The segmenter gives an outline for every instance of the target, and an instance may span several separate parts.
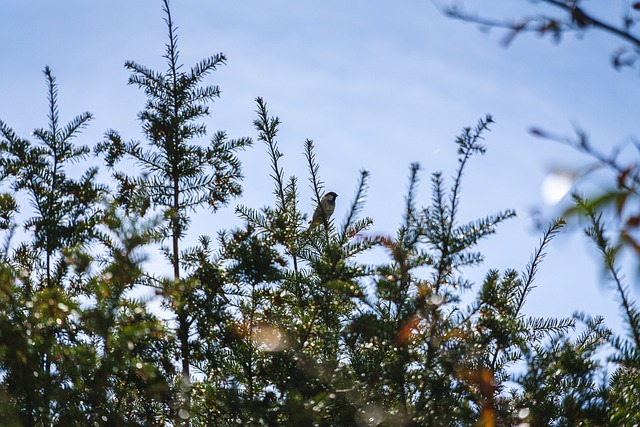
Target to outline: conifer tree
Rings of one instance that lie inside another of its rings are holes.
[[[546,346],[531,349],[527,356],[533,369],[523,377],[528,384],[529,394],[535,388],[541,392],[535,398],[547,395],[530,413],[533,424],[544,424],[548,421],[571,424],[586,423],[618,425],[632,425],[638,422],[637,411],[629,408],[638,402],[630,396],[639,389],[638,373],[640,325],[637,305],[626,282],[625,270],[633,270],[624,265],[623,260],[639,266],[640,252],[638,199],[640,194],[640,147],[633,138],[603,152],[591,138],[586,130],[578,129],[570,136],[560,135],[537,126],[531,129],[532,135],[564,144],[589,157],[592,163],[575,172],[581,182],[593,180],[593,173],[598,170],[598,193],[584,197],[575,190],[572,207],[565,211],[566,219],[576,222],[586,220],[585,231],[602,256],[602,264],[616,296],[625,329],[623,334],[615,334],[605,328],[598,319],[581,314],[577,316],[585,326],[585,333],[578,341],[562,335],[554,337]],[[449,16],[489,28],[493,27],[505,30],[504,44],[509,44],[517,37],[531,32],[560,41],[565,34],[574,33],[582,35],[598,31],[619,45],[611,54],[611,65],[617,70],[638,66],[640,39],[637,25],[640,2],[628,2],[620,6],[617,20],[585,0],[542,0],[533,7],[530,14],[508,17],[500,16],[489,8],[483,8],[476,13],[470,12],[463,2],[451,3],[442,9]],[[606,351],[610,371],[594,362],[591,356],[597,351]],[[600,373],[599,381],[607,384],[600,386],[598,395],[591,390],[596,388],[593,372]],[[602,171],[608,174],[608,184],[602,185]],[[546,376],[552,374],[552,369],[556,384],[551,385]],[[577,358],[589,359],[588,363],[577,363]],[[571,377],[565,380],[560,373],[567,373]],[[571,364],[557,363],[563,359]],[[607,345],[602,342],[606,337]]]
[[[607,229],[602,206],[597,200],[593,200],[574,194],[574,200],[577,212],[588,220],[585,232],[595,245],[601,255],[605,273],[611,284],[619,304],[620,314],[623,320],[624,330],[622,334],[610,334],[609,341],[613,351],[608,360],[614,363],[615,369],[608,379],[608,387],[603,391],[609,400],[609,404],[606,408],[608,417],[607,421],[615,425],[631,425],[640,422],[640,415],[636,409],[637,405],[636,395],[640,387],[640,310],[636,300],[632,297],[631,290],[627,284],[620,260],[622,252],[620,245],[612,242],[611,233]],[[635,194],[632,188],[627,188],[629,192]],[[625,197],[624,202],[629,203]]]
[[[227,239],[224,246],[227,251],[234,251],[236,262],[246,265],[256,257],[256,250],[239,252],[239,242],[251,242],[254,248],[263,247],[264,261],[259,264],[279,269],[264,277],[259,290],[244,283],[244,305],[240,306],[238,323],[258,326],[242,335],[244,348],[249,349],[253,340],[252,353],[260,391],[253,391],[253,405],[263,410],[250,412],[243,420],[247,423],[270,419],[273,425],[309,425],[314,423],[340,425],[337,420],[353,420],[352,413],[328,404],[327,396],[344,382],[344,370],[341,365],[341,331],[344,320],[355,307],[353,299],[362,295],[360,280],[367,272],[353,258],[371,247],[373,243],[359,240],[356,236],[371,224],[371,219],[356,220],[362,208],[368,173],[362,172],[354,200],[343,223],[338,228],[332,219],[326,226],[309,229],[307,216],[300,212],[297,177],[286,179],[281,160],[283,154],[278,147],[277,136],[280,119],[269,115],[265,102],[258,97],[258,118],[254,123],[258,131],[258,139],[265,143],[270,158],[275,199],[274,207],[266,207],[260,210],[239,206],[237,211],[246,223],[246,231],[238,230],[233,233],[245,235],[242,239]],[[317,204],[324,191],[314,153],[313,142],[306,140],[305,155],[309,168],[309,181],[313,199]],[[237,354],[239,365],[247,364],[248,352]]]
[[[101,221],[100,198],[106,188],[96,183],[97,168],[89,167],[77,181],[67,175],[67,169],[91,153],[87,146],[74,144],[73,140],[92,118],[91,113],[83,113],[64,125],[60,124],[57,85],[50,68],[44,70],[48,95],[48,127],[33,130],[37,143],[18,137],[12,129],[0,121],[1,149],[0,172],[15,193],[26,193],[32,208],[32,215],[23,224],[32,239],[21,242],[12,252],[7,244],[4,257],[10,268],[4,271],[13,279],[3,283],[8,300],[6,325],[11,329],[12,343],[6,340],[7,350],[15,356],[4,359],[5,381],[12,390],[21,413],[21,422],[26,425],[47,425],[54,422],[62,404],[67,379],[60,364],[64,349],[64,343],[74,339],[75,333],[69,319],[69,307],[74,305],[70,300],[83,290],[75,288],[68,281],[73,272],[68,255],[78,248],[83,248],[96,237],[96,227]],[[4,195],[4,207],[9,211],[18,209],[11,195]]]
[[[166,301],[166,307],[176,315],[178,356],[181,368],[181,378],[178,386],[181,391],[180,405],[176,409],[176,424],[188,425],[190,416],[192,349],[191,337],[195,320],[188,302],[194,282],[183,275],[181,242],[187,232],[190,222],[188,213],[206,205],[214,212],[240,194],[241,165],[235,153],[251,144],[247,138],[230,140],[224,132],[217,132],[206,146],[192,141],[206,135],[206,126],[198,121],[209,114],[209,104],[220,95],[218,86],[200,84],[207,75],[227,61],[223,54],[210,55],[186,72],[180,64],[176,30],[171,14],[168,0],[164,0],[163,4],[168,32],[168,39],[164,56],[167,68],[165,72],[157,72],[129,60],[125,65],[132,73],[128,83],[141,87],[147,96],[147,103],[139,115],[143,132],[149,143],[147,149],[138,141],[125,142],[116,131],[108,131],[105,141],[97,146],[97,151],[106,155],[107,165],[112,166],[123,157],[131,158],[144,172],[139,175],[128,175],[120,171],[113,174],[119,185],[119,200],[128,211],[135,210],[144,213],[149,208],[161,211],[166,219],[159,232],[164,242],[163,251],[172,269],[173,277],[169,280],[156,280]]]
[[[265,102],[259,98],[255,127],[266,148],[274,182],[274,205],[259,209],[237,206],[242,225],[218,234],[217,245],[205,235],[194,248],[183,248],[192,212],[206,205],[214,212],[240,193],[241,171],[237,151],[251,144],[248,139],[229,140],[222,131],[203,144],[208,104],[219,95],[218,87],[203,85],[205,77],[226,61],[222,54],[209,57],[187,71],[182,69],[168,0],[163,0],[169,36],[165,54],[167,69],[160,73],[129,61],[130,83],[144,89],[148,101],[139,117],[148,144],[124,140],[112,130],[96,150],[113,169],[118,161],[138,164],[141,174],[113,173],[118,190],[111,198],[96,181],[97,168],[77,168],[80,179],[71,179],[71,165],[85,159],[90,149],[72,142],[92,117],[85,112],[63,127],[59,121],[56,82],[49,68],[45,68],[49,105],[49,128],[34,131],[35,143],[20,137],[0,120],[0,229],[6,239],[0,250],[0,424],[9,426],[92,425],[127,426],[166,425],[219,426],[242,425],[301,426],[638,425],[637,392],[640,388],[640,312],[621,271],[620,257],[625,247],[635,250],[633,232],[638,226],[634,215],[627,216],[617,242],[606,226],[605,211],[611,206],[627,213],[637,197],[637,168],[607,163],[618,174],[620,191],[592,200],[575,195],[573,211],[588,221],[586,232],[599,249],[627,330],[617,335],[606,328],[601,317],[578,313],[568,319],[528,317],[525,309],[547,247],[565,224],[562,218],[550,222],[524,271],[488,269],[481,283],[474,284],[466,277],[467,267],[481,268],[484,257],[476,246],[516,213],[508,210],[470,221],[462,220],[462,182],[469,160],[486,152],[482,140],[493,120],[489,115],[456,137],[458,164],[450,186],[441,171],[431,174],[432,197],[427,207],[420,207],[418,192],[420,165],[412,164],[402,220],[395,236],[364,236],[373,220],[361,218],[369,175],[361,170],[352,202],[318,227],[308,227],[297,177],[287,177],[277,138],[280,119],[270,116]],[[311,205],[318,205],[325,190],[311,139],[304,142]],[[155,287],[176,321],[165,323],[133,293],[141,284]],[[173,275],[167,279],[145,270],[145,247],[160,242]],[[361,256],[375,247],[386,252],[389,259],[371,266]],[[22,225],[26,232],[15,245],[16,229]],[[25,195],[31,203],[31,210],[17,203]]]
[[[70,247],[87,242],[93,237],[94,227],[99,221],[97,202],[101,193],[105,192],[105,187],[95,184],[97,168],[89,168],[79,180],[74,180],[68,177],[65,169],[88,156],[91,150],[86,146],[75,146],[72,141],[93,117],[90,113],[84,113],[76,117],[65,126],[61,126],[59,118],[56,81],[49,67],[45,67],[44,73],[47,81],[49,129],[37,129],[32,133],[40,143],[35,145],[25,139],[20,138],[4,123],[0,122],[0,130],[4,138],[1,148],[5,154],[1,162],[3,176],[11,179],[11,186],[14,191],[26,191],[34,210],[34,216],[26,221],[25,227],[33,231],[34,237],[33,248],[44,254],[43,277],[47,289],[59,285],[66,271],[65,260],[59,256],[63,248]]]

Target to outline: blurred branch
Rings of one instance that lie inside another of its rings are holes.
[[[600,164],[608,168],[618,175],[617,180],[618,187],[624,190],[639,195],[638,188],[640,185],[640,164],[632,162],[625,164],[620,162],[621,153],[626,149],[628,145],[632,145],[637,151],[636,155],[640,153],[640,142],[633,140],[626,144],[620,144],[614,147],[609,154],[602,153],[594,148],[587,133],[583,129],[576,128],[574,136],[563,136],[546,131],[536,127],[534,127],[529,130],[532,135],[558,142],[573,148],[593,158]],[[590,167],[589,171],[594,170]]]
[[[463,1],[442,3],[436,0],[431,0],[441,13],[449,17],[467,22],[478,24],[484,27],[510,30],[503,42],[505,46],[510,44],[517,35],[524,32],[533,32],[543,35],[549,34],[558,42],[564,32],[575,31],[583,32],[591,28],[600,30],[630,44],[636,56],[640,56],[640,36],[635,34],[631,29],[639,20],[633,16],[633,11],[640,8],[640,2],[628,5],[620,25],[612,24],[581,7],[582,0],[542,0],[535,2],[547,5],[560,10],[565,15],[556,17],[547,15],[543,12],[519,18],[495,18],[466,11]],[[614,68],[633,65],[637,59],[625,57],[629,50],[622,48],[613,53],[613,64]]]

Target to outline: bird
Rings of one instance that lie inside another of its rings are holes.
[[[335,209],[335,202],[338,195],[334,192],[330,191],[322,196],[320,203],[316,208],[311,219],[309,229],[311,229],[320,224],[324,222],[329,220],[333,213]]]

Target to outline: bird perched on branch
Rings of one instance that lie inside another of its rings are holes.
[[[338,195],[334,192],[327,192],[321,199],[320,204],[316,208],[311,219],[309,229],[312,229],[318,225],[327,222],[332,215],[335,209],[335,202]]]

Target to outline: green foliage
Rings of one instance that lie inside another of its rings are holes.
[[[192,358],[192,327],[199,321],[193,314],[198,310],[189,303],[197,300],[195,278],[184,275],[182,259],[188,255],[180,249],[180,242],[184,238],[190,223],[189,213],[207,204],[214,212],[241,193],[241,164],[235,153],[252,144],[248,138],[230,140],[224,132],[217,132],[211,139],[210,144],[203,146],[190,141],[206,135],[206,126],[198,121],[209,114],[209,103],[219,96],[218,86],[201,85],[206,76],[226,62],[224,55],[218,54],[208,57],[185,72],[179,60],[176,29],[170,12],[168,0],[163,1],[169,38],[164,55],[167,66],[166,72],[157,72],[129,60],[124,66],[132,72],[128,82],[143,89],[147,97],[147,103],[138,116],[149,145],[146,149],[139,141],[124,142],[119,134],[112,130],[108,131],[105,140],[96,147],[96,152],[105,156],[107,165],[111,167],[125,157],[133,160],[141,170],[140,175],[129,175],[118,170],[113,175],[118,184],[118,201],[126,212],[138,212],[144,216],[148,209],[159,210],[165,217],[165,222],[158,227],[161,240],[171,242],[162,249],[174,273],[172,279],[154,278],[153,282],[161,291],[165,299],[165,308],[174,313],[177,323],[178,355],[182,370],[178,388],[182,390],[180,407],[175,414],[176,424],[188,425],[191,411],[191,368],[195,362]]]
[[[36,144],[18,136],[4,122],[0,122],[0,152],[0,174],[14,193],[25,193],[31,204],[33,215],[25,220],[22,226],[30,234],[13,250],[8,239],[3,255],[4,261],[3,274],[4,306],[3,353],[13,356],[3,360],[6,384],[21,411],[21,423],[29,425],[36,423],[47,425],[61,415],[66,408],[65,389],[71,380],[66,371],[64,361],[67,356],[66,344],[76,342],[78,332],[72,312],[77,303],[72,301],[73,296],[82,293],[83,289],[73,285],[74,269],[67,255],[74,251],[81,251],[97,237],[103,211],[99,203],[105,188],[95,183],[97,170],[91,167],[77,180],[68,177],[66,169],[71,164],[85,158],[90,150],[85,146],[75,146],[72,141],[91,118],[90,113],[82,113],[65,126],[61,126],[58,111],[57,84],[48,66],[44,71],[48,94],[48,129],[34,129]],[[5,229],[14,229],[13,216],[19,209],[13,194],[4,194],[3,199],[3,214]]]
[[[18,136],[4,122],[0,121],[0,133],[3,138],[0,147],[4,155],[0,160],[1,176],[10,180],[10,187],[15,192],[25,191],[34,210],[34,216],[25,221],[24,227],[33,230],[32,250],[44,252],[47,287],[51,287],[61,279],[67,268],[63,259],[55,257],[65,248],[86,243],[94,237],[95,229],[100,220],[100,209],[95,204],[106,188],[95,183],[97,168],[89,168],[78,181],[68,177],[65,169],[71,164],[83,160],[90,152],[89,147],[73,145],[72,141],[92,118],[91,113],[84,113],[76,117],[65,126],[61,126],[59,117],[56,80],[47,66],[44,71],[47,83],[48,94],[49,120],[48,129],[35,129],[32,135],[39,141],[36,145]],[[9,228],[13,212],[17,211],[16,202],[10,194],[4,194],[2,200],[4,228]]]
[[[440,170],[431,174],[431,197],[423,207],[419,194],[420,166],[412,163],[401,223],[394,237],[367,235],[373,219],[362,217],[370,173],[360,171],[353,197],[341,222],[325,217],[322,224],[311,228],[299,205],[304,193],[316,205],[325,191],[312,140],[304,141],[309,187],[301,190],[297,176],[286,177],[277,138],[281,120],[269,114],[265,101],[257,97],[256,137],[266,148],[274,184],[272,205],[259,209],[238,205],[241,227],[219,231],[216,241],[202,235],[194,248],[182,248],[193,211],[207,204],[213,213],[240,193],[241,165],[236,152],[249,145],[250,139],[230,140],[220,131],[204,146],[195,141],[207,134],[203,120],[219,88],[201,85],[205,77],[226,59],[221,54],[209,57],[185,72],[179,62],[175,30],[167,0],[163,1],[170,38],[166,48],[167,71],[157,72],[127,61],[131,82],[144,90],[148,101],[139,117],[148,145],[124,140],[112,130],[95,150],[112,170],[119,161],[134,161],[142,173],[134,175],[113,171],[114,195],[96,183],[98,169],[81,165],[91,151],[73,140],[92,117],[86,112],[60,127],[55,80],[49,68],[45,69],[49,98],[49,128],[35,131],[36,144],[21,138],[0,120],[0,176],[5,184],[0,199],[0,230],[6,237],[0,265],[0,424],[10,426],[97,425],[120,426],[173,425],[365,426],[630,425],[640,422],[636,411],[640,363],[640,312],[620,271],[620,248],[606,228],[603,213],[609,204],[576,196],[576,211],[590,222],[586,231],[601,253],[626,325],[625,335],[612,334],[600,318],[578,313],[568,319],[529,317],[524,310],[548,246],[564,225],[562,218],[550,222],[524,271],[487,269],[481,284],[467,278],[468,267],[481,268],[484,258],[477,245],[516,213],[509,210],[470,220],[461,217],[463,179],[469,162],[485,153],[483,139],[493,121],[489,115],[456,137],[458,163],[450,184]],[[160,246],[174,274],[166,279],[153,272],[145,253]],[[163,310],[152,309],[149,301],[137,296],[151,289],[162,299]],[[386,254],[386,260],[371,265],[366,262],[370,250]],[[16,243],[14,232],[20,225],[26,231]],[[78,180],[66,175],[75,162]],[[25,194],[31,207],[18,203]]]

